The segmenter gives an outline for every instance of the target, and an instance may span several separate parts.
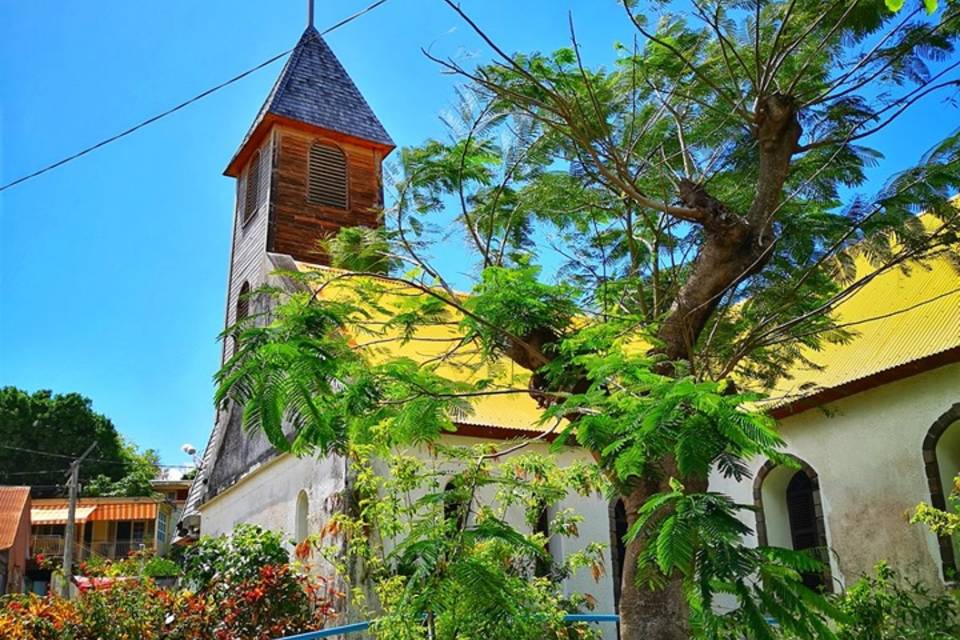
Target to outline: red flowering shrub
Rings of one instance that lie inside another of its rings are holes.
[[[310,574],[302,564],[291,564],[274,550],[276,534],[247,528],[231,545],[243,541],[237,549],[221,549],[214,562],[206,553],[216,541],[199,543],[196,556],[202,564],[204,581],[193,584],[195,591],[175,591],[159,588],[150,578],[114,580],[105,584],[97,583],[74,600],[68,601],[56,596],[11,596],[0,600],[0,640],[266,640],[322,628],[334,612],[332,602],[335,596],[324,579]]]
[[[71,602],[53,596],[41,597],[34,594],[8,596],[0,600],[0,638],[7,640],[72,640],[76,638],[75,632],[79,619],[76,609]]]

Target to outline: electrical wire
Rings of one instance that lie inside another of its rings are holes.
[[[278,54],[255,66],[182,102],[129,128],[29,174],[16,179],[0,187],[1,192],[39,176],[84,156],[185,108],[196,102],[244,78],[290,54],[294,47]],[[363,9],[343,19],[321,32],[320,35],[325,35],[344,26],[384,4],[389,0],[377,0]]]
[[[28,475],[51,474],[62,474],[68,469],[62,469],[27,471],[13,471],[15,472],[0,471],[0,476],[6,477],[11,476],[24,476]]]
[[[4,449],[44,456],[69,460],[72,461],[78,457],[74,456],[39,450],[0,444],[0,449]],[[85,461],[90,462],[106,464],[120,464],[124,465],[131,464],[129,460],[91,458],[86,458]],[[171,468],[175,469],[194,468],[189,464],[176,465],[156,463],[154,466],[161,468]]]

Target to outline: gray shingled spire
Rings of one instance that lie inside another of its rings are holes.
[[[251,133],[267,112],[358,138],[390,146],[395,145],[337,58],[316,29],[311,25],[306,29],[256,118]]]

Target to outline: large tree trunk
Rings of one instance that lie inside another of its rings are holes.
[[[637,558],[643,547],[643,541],[638,539],[626,545],[619,605],[620,625],[620,639],[631,639],[686,640],[690,637],[689,620],[689,609],[683,591],[682,580],[678,577],[670,579],[664,587],[656,590],[637,587]],[[635,489],[623,497],[628,525],[632,525],[636,520],[639,509],[658,487],[643,486]]]
[[[802,131],[792,99],[777,93],[758,103],[756,114],[756,131],[759,159],[755,197],[749,210],[738,215],[709,195],[702,186],[688,182],[682,183],[679,195],[686,205],[698,209],[703,215],[704,241],[688,276],[662,325],[658,335],[663,344],[660,350],[665,359],[658,367],[661,374],[673,375],[675,361],[691,359],[697,341],[724,294],[742,280],[758,272],[769,262],[775,241],[772,230],[774,214],[780,203],[792,156]],[[620,605],[620,640],[688,640],[691,636],[688,606],[681,576],[671,576],[660,589],[652,589],[637,581],[637,558],[647,541],[640,537],[626,546]],[[633,523],[641,506],[655,493],[669,490],[668,479],[679,476],[672,458],[660,463],[661,477],[633,487],[623,496],[629,525]],[[679,478],[690,492],[707,490],[707,478]]]

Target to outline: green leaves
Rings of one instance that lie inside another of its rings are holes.
[[[518,268],[490,267],[483,271],[481,279],[464,305],[483,323],[471,316],[466,317],[463,323],[468,331],[468,336],[476,335],[481,338],[481,344],[490,356],[517,345],[511,336],[522,337],[538,334],[542,337],[560,335],[568,329],[578,309],[573,298],[574,292],[567,286],[545,284],[539,280],[540,271],[538,267],[529,266]]]

